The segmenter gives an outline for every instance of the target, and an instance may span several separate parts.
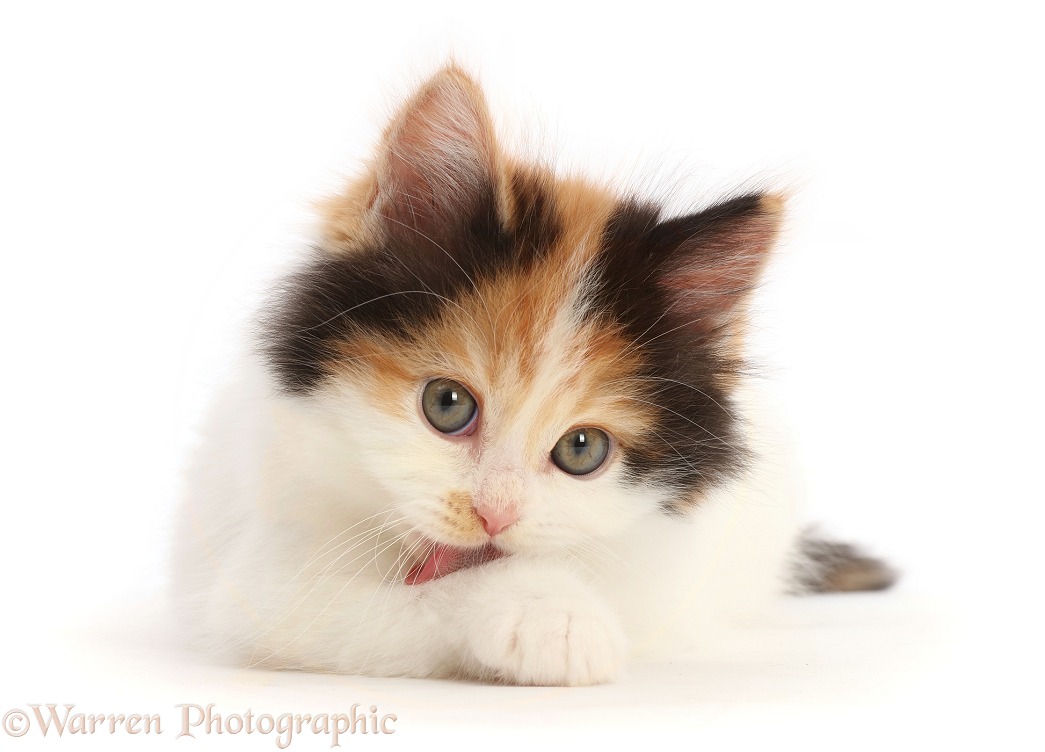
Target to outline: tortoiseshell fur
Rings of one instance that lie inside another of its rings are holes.
[[[778,195],[748,192],[682,217],[664,216],[655,205],[514,158],[500,150],[481,90],[452,65],[434,76],[400,109],[364,173],[324,205],[324,223],[309,261],[288,279],[264,314],[258,351],[217,409],[190,481],[177,562],[179,597],[202,644],[253,664],[386,675],[475,677],[516,683],[581,684],[610,680],[630,649],[658,633],[662,649],[708,639],[713,627],[796,585],[797,562],[805,561],[785,462],[744,367],[745,308],[777,236],[784,200]],[[435,431],[419,410],[419,394],[431,379],[453,379],[473,394],[480,408],[474,433],[450,436]],[[560,436],[577,427],[596,427],[612,438],[607,462],[591,475],[571,476],[555,467],[548,454]],[[417,585],[406,584],[403,575],[439,554],[476,564]],[[515,521],[502,532],[487,534],[482,510],[510,513]],[[880,564],[843,552],[845,560],[874,570]]]

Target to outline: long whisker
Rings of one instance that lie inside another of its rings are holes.
[[[666,412],[672,413],[698,428],[720,444],[739,451],[740,449],[705,427],[694,421],[690,418],[676,411],[654,402],[636,397],[621,395],[620,399],[635,401],[650,405]]]
[[[435,544],[422,538],[415,541],[404,551],[400,554],[398,566],[394,575],[385,582],[384,587],[386,594],[379,613],[384,614],[387,609],[393,593],[400,584],[403,570],[415,557],[416,552],[425,548],[429,549],[424,558],[427,558]],[[375,589],[371,597],[363,608],[355,629],[358,630],[369,614],[372,604],[381,587]],[[364,671],[374,653],[375,644],[371,643],[359,671]]]
[[[231,649],[261,638],[291,617],[298,609],[306,603],[310,595],[320,587],[331,577],[362,556],[362,554],[334,569],[335,565],[346,556],[366,542],[379,536],[385,529],[403,521],[398,519],[389,522],[386,517],[386,521],[376,528],[366,530],[334,547],[325,555],[331,555],[341,548],[346,549],[334,559],[326,564],[311,578],[304,580],[290,597],[280,613],[269,619],[265,625],[254,633],[229,644],[225,649]],[[298,599],[302,591],[312,581],[312,588]],[[304,567],[294,578],[298,577],[305,571]]]
[[[251,614],[258,624],[258,629],[253,633],[243,636],[226,640],[218,649],[222,651],[234,649],[264,634],[271,629],[271,625],[266,629],[258,614],[266,611],[271,603],[309,568],[315,562],[370,532],[364,531],[345,541],[332,545],[337,540],[355,528],[383,514],[387,517],[391,512],[378,512],[355,523],[334,536],[321,546],[317,552],[290,578],[277,590],[268,597],[263,605],[256,611]],[[297,596],[307,583],[307,581],[298,586],[297,590],[289,596],[291,600]]]
[[[360,568],[346,581],[330,600],[295,636],[278,648],[269,653],[259,661],[255,660],[257,647],[248,664],[249,668],[268,661],[283,652],[299,640],[326,612],[333,605],[344,590],[355,581],[370,563],[369,560],[366,565]],[[387,543],[382,545],[380,550],[375,549],[371,562],[382,553],[398,543],[410,533],[407,531],[396,536]]]
[[[669,378],[650,375],[644,375],[640,377],[629,377],[616,379],[606,382],[607,386],[619,383],[632,383],[641,384],[645,381],[660,381],[667,382],[688,388],[696,392],[716,405],[731,418],[736,418],[733,412],[716,400],[706,392],[688,383],[678,380]]]
[[[429,290],[407,290],[387,293],[357,304],[341,311],[318,324],[300,329],[299,332],[306,332],[323,327],[335,320],[359,308],[387,298],[405,295],[428,295],[436,297],[452,304],[457,305],[445,297]]]

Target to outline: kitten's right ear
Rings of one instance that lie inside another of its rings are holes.
[[[392,239],[413,245],[431,243],[440,245],[474,221],[483,212],[497,212],[498,179],[497,150],[488,108],[479,86],[453,64],[430,78],[397,113],[387,128],[370,171],[363,180],[327,204],[327,236],[336,246],[357,246],[362,239]]]

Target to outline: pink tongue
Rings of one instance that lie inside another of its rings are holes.
[[[405,584],[410,585],[422,584],[456,571],[488,562],[500,557],[504,554],[488,544],[481,548],[465,549],[437,543],[427,557],[421,562],[413,567],[405,578]]]

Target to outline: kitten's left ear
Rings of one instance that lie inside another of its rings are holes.
[[[327,236],[339,246],[357,245],[361,237],[368,239],[387,238],[411,244],[430,242],[440,245],[474,221],[482,212],[497,212],[499,170],[494,131],[485,99],[479,86],[459,68],[451,64],[432,76],[402,107],[388,125],[368,175],[345,194],[327,203]]]
[[[660,223],[652,231],[654,244],[667,249],[668,258],[659,270],[656,281],[659,287],[670,296],[673,311],[685,319],[687,328],[699,335],[732,334],[731,326],[737,319],[749,294],[756,286],[778,235],[782,218],[784,198],[776,195],[752,194],[731,199],[703,211]]]

